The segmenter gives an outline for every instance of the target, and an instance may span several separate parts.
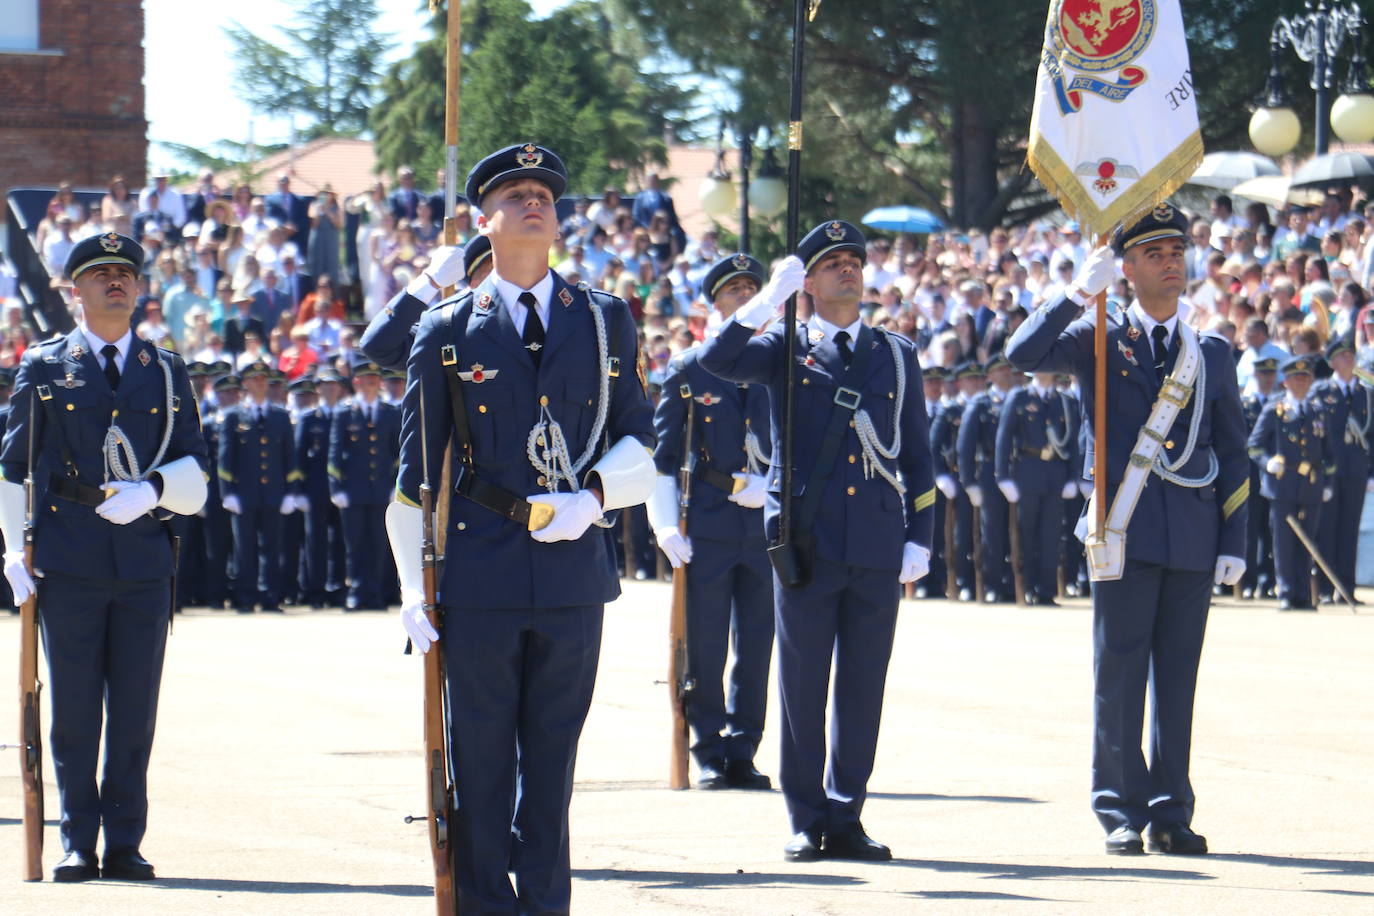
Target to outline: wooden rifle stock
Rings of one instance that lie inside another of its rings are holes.
[[[955,558],[955,514],[957,510],[956,499],[949,499],[942,496],[944,500],[945,517],[944,524],[944,549],[946,582],[945,595],[948,600],[957,600],[958,592]]]
[[[1012,570],[1016,604],[1022,607],[1026,606],[1026,594],[1024,581],[1023,557],[1020,539],[1019,522],[1019,509],[1017,504],[1008,500],[1008,515]]]
[[[20,668],[19,672],[21,773],[24,804],[22,823],[24,834],[24,881],[42,881],[42,859],[44,812],[42,768],[42,742],[40,716],[41,684],[38,679],[38,607],[35,581],[34,591],[20,606]],[[35,456],[34,398],[31,390],[28,426],[28,471],[24,484],[25,501],[24,554],[26,568],[32,577],[34,550],[35,484],[33,479]]]
[[[439,916],[451,916],[457,912],[450,853],[450,828],[452,809],[447,760],[447,733],[444,703],[445,680],[442,647],[436,643],[424,656],[424,734],[429,836],[435,876],[435,902]],[[437,605],[437,569],[433,531],[434,498],[427,480],[421,487],[423,582],[426,615],[437,633],[441,628]]]
[[[674,568],[672,582],[672,601],[670,613],[670,648],[668,678],[671,713],[671,739],[669,784],[671,789],[686,789],[689,784],[689,741],[686,708],[691,688],[687,654],[687,563]],[[687,537],[687,513],[691,498],[694,413],[695,403],[688,388],[684,387],[687,403],[682,462],[679,471],[679,502],[678,529],[683,537]]]

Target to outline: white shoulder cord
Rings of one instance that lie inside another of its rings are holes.
[[[1046,433],[1049,445],[1060,460],[1067,460],[1069,456],[1067,446],[1070,435],[1070,412],[1067,395],[1060,391],[1059,396],[1065,425],[1064,434],[1060,436],[1056,434],[1052,422],[1046,422]]]
[[[594,424],[584,451],[575,462],[571,458],[566,439],[559,423],[552,415],[547,404],[541,404],[539,419],[533,427],[527,440],[527,456],[533,468],[546,479],[546,486],[549,493],[557,492],[559,480],[566,482],[573,493],[580,489],[579,477],[596,453],[608,413],[610,370],[605,322],[601,309],[588,294],[588,300],[595,327],[598,351],[599,383],[598,405]]]
[[[764,469],[771,469],[771,462],[762,449],[761,443],[759,438],[752,428],[746,426],[744,440],[744,449],[746,457],[747,473],[756,476],[763,476]]]
[[[1219,465],[1214,449],[1208,449],[1209,469],[1201,478],[1184,478],[1176,472],[1192,458],[1201,424],[1206,387],[1206,364],[1205,355],[1199,353],[1199,363],[1193,398],[1194,411],[1190,421],[1188,438],[1178,460],[1172,463],[1162,460],[1165,453],[1163,447],[1157,452],[1151,470],[1163,480],[1188,488],[1200,488],[1210,485],[1215,479],[1219,470]]]
[[[166,398],[165,407],[167,419],[161,443],[149,467],[145,470],[140,469],[134,447],[127,435],[119,426],[112,424],[108,429],[104,440],[103,449],[105,460],[105,478],[107,483],[111,478],[121,481],[142,481],[158,467],[169,445],[175,420],[172,372],[168,361],[159,356],[158,361],[163,373]]]
[[[896,460],[901,448],[900,422],[904,401],[906,381],[904,364],[900,348],[891,335],[885,335],[893,357],[896,380],[896,389],[892,423],[892,444],[888,448],[882,445],[867,409],[860,409],[854,413],[855,427],[863,452],[863,465],[866,479],[872,479],[875,473],[881,476],[900,494],[905,494],[906,488],[896,475],[885,467],[878,456],[891,460]]]

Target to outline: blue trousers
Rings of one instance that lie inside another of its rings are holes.
[[[694,734],[693,753],[699,764],[718,758],[726,760],[752,760],[762,736],[766,714],[768,682],[774,635],[774,601],[771,570],[762,542],[749,545],[693,537],[693,560],[687,567],[687,628],[688,672],[694,683],[687,708],[687,717]],[[732,642],[735,660],[730,669],[728,695],[724,689],[725,663]]]
[[[279,504],[258,503],[243,505],[241,514],[231,514],[236,572],[233,587],[235,604],[240,607],[249,607],[259,602],[265,607],[275,606],[281,599],[281,541],[284,521],[279,511]]]
[[[325,602],[330,594],[342,589],[345,576],[345,551],[339,509],[330,502],[327,490],[322,494],[311,494],[310,507],[305,513],[305,541],[303,549],[302,580],[303,599],[309,602]]]
[[[995,483],[983,487],[983,502],[979,510],[983,583],[984,591],[997,591],[1004,600],[1013,595],[1013,581],[1009,561],[1008,539],[1009,525],[1008,503]],[[976,596],[980,601],[983,596]]]
[[[899,597],[897,570],[864,569],[817,558],[809,586],[786,590],[775,582],[776,624],[781,722],[780,782],[793,832],[812,829],[833,830],[859,821],[875,756],[887,669],[893,642]],[[827,742],[827,699],[831,696],[831,671],[834,681]]]
[[[37,580],[41,630],[49,667],[52,722],[49,741],[61,806],[61,836],[64,850],[94,850],[103,823],[106,850],[138,848],[145,833],[148,807],[146,777],[151,752],[170,610],[170,580],[126,581],[82,578],[52,572]],[[101,748],[102,724],[105,736],[104,766],[98,786],[96,774]]]
[[[1334,497],[1322,506],[1317,542],[1319,551],[1335,573],[1341,584],[1354,597],[1356,558],[1359,535],[1359,526],[1365,500],[1367,479],[1362,476],[1334,476],[1327,477],[1327,485],[1334,489]],[[1319,592],[1323,595],[1338,594],[1326,575],[1318,570]]]
[[[1023,580],[1026,591],[1042,598],[1052,598],[1057,595],[1060,539],[1062,533],[1064,500],[1059,492],[1022,492],[1017,508],[1017,520],[1019,532]]]
[[[596,605],[564,608],[477,610],[444,607],[441,647],[445,653],[449,709],[450,757],[458,798],[454,829],[455,877],[463,916],[536,916],[568,913],[571,893],[568,814],[578,740],[591,701],[599,655],[603,608]]]
[[[345,543],[348,586],[348,599],[350,606],[365,608],[382,608],[386,606],[389,589],[384,580],[384,571],[390,552],[385,526],[386,504],[353,506],[339,511]]]
[[[1300,503],[1288,501],[1272,500],[1270,504],[1270,521],[1273,540],[1278,598],[1301,603],[1311,601],[1311,574],[1315,566],[1310,554],[1287,522],[1287,516],[1292,515],[1311,539],[1316,542],[1319,526],[1319,520],[1325,509],[1321,502]]]
[[[1094,744],[1092,766],[1092,808],[1107,833],[1123,825],[1142,830],[1150,821],[1160,827],[1191,823],[1195,801],[1189,777],[1193,705],[1198,666],[1208,613],[1213,575],[1210,571],[1177,570],[1128,560],[1121,580],[1093,583],[1094,659]],[[1150,756],[1148,766],[1141,750],[1146,683],[1151,689]]]

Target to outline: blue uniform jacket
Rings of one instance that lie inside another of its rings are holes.
[[[1320,504],[1328,473],[1332,470],[1328,420],[1319,401],[1310,397],[1306,403],[1306,411],[1301,413],[1293,409],[1284,396],[1276,396],[1265,404],[1248,441],[1249,453],[1261,470],[1261,493],[1266,499],[1311,505]],[[1270,458],[1282,455],[1285,462],[1280,474],[1270,473],[1266,466]]]
[[[404,369],[413,343],[416,324],[427,307],[421,301],[402,290],[370,321],[359,342],[359,347],[370,360],[384,368],[393,370]]]
[[[173,573],[170,542],[164,524],[147,514],[126,525],[115,525],[97,516],[93,507],[47,494],[50,476],[64,473],[60,442],[65,442],[78,471],[77,482],[96,488],[105,482],[104,436],[112,423],[118,425],[133,443],[140,468],[149,467],[169,421],[174,424],[163,464],[193,455],[204,471],[207,456],[194,396],[182,357],[135,338],[131,343],[117,392],[112,392],[80,329],[27,349],[19,367],[0,461],[6,481],[22,483],[27,473],[30,424],[35,425],[36,461],[35,566],[40,569],[91,578],[142,580],[164,579]],[[172,367],[173,410],[167,417],[167,394],[160,360],[168,361]]]
[[[700,364],[700,348],[692,348],[672,360],[663,383],[663,392],[655,412],[654,422],[657,439],[654,458],[658,473],[678,478],[683,456],[687,397],[694,399],[693,464],[705,460],[708,467],[726,475],[746,471],[745,432],[751,428],[766,453],[771,441],[767,390],[762,386],[737,385],[710,374]],[[728,500],[729,493],[697,477],[692,483],[688,517],[688,535],[722,541],[764,543],[763,509],[745,509]]]
[[[1077,452],[1078,427],[1077,402],[1070,396],[1054,391],[1047,400],[1040,398],[1033,389],[1026,387],[1012,391],[1004,402],[996,434],[996,476],[998,480],[1013,480],[1022,493],[1043,493],[1060,494],[1064,485],[1077,470],[1071,467]],[[1052,451],[1049,439],[1050,429],[1062,442],[1063,458]]]
[[[356,401],[335,410],[330,427],[328,473],[330,494],[346,493],[350,507],[388,505],[394,492],[399,462],[401,410],[395,405],[378,400],[376,410],[376,422],[369,422],[361,406]]]
[[[930,438],[934,477],[947,475],[959,480],[959,464],[957,450],[957,443],[964,407],[962,402],[956,400],[952,402],[940,402],[930,420]]]
[[[418,506],[426,452],[432,485],[437,491],[444,449],[453,431],[449,385],[442,362],[447,347],[460,370],[473,373],[472,381],[463,383],[463,397],[472,441],[475,472],[480,479],[520,496],[547,493],[527,455],[529,437],[544,405],[559,423],[575,461],[585,448],[595,419],[600,378],[613,370],[603,444],[632,436],[651,449],[654,441],[652,408],[636,374],[637,332],[625,302],[599,294],[607,331],[608,358],[619,361],[615,367],[597,366],[597,342],[588,293],[556,275],[541,365],[537,371],[489,277],[478,289],[423,313],[409,358],[407,388],[403,407],[398,498]],[[619,596],[619,585],[610,530],[592,526],[579,540],[545,544],[534,541],[525,528],[465,498],[454,497],[449,514],[448,545],[440,596],[445,605],[467,608],[545,608],[602,604]],[[420,410],[422,390],[426,422],[421,436]]]
[[[295,464],[301,475],[300,493],[310,500],[312,510],[321,506],[330,496],[328,468],[329,462],[331,416],[326,414],[323,407],[317,406],[298,417],[294,427]],[[335,415],[343,408],[341,403],[334,410]]]
[[[965,488],[975,486],[983,488],[985,498],[996,485],[995,457],[997,430],[1006,396],[994,389],[980,393],[971,399],[964,408],[956,441],[960,482]]]
[[[241,404],[224,410],[219,430],[219,477],[222,496],[236,495],[245,510],[260,505],[278,507],[286,493],[298,493],[301,476],[295,464],[294,436],[289,413],[278,405],[270,404],[262,421],[255,420],[251,407]]]
[[[869,569],[900,570],[904,541],[930,548],[935,497],[928,424],[921,384],[921,371],[915,347],[903,337],[892,335],[899,345],[906,382],[902,415],[897,418],[902,447],[895,462],[879,458],[889,470],[899,473],[906,489],[905,499],[882,477],[865,478],[862,451],[855,429],[848,427],[813,525],[817,555],[832,561]],[[827,426],[839,381],[846,373],[838,348],[828,339],[812,345],[805,325],[797,327],[794,450],[794,499],[801,500]],[[709,372],[732,381],[764,384],[768,388],[772,413],[773,456],[782,456],[780,435],[785,352],[784,325],[779,321],[761,335],[732,320],[701,349],[700,364]],[[879,333],[866,326],[862,328],[855,347],[874,346],[867,377],[857,389],[863,397],[859,407],[868,411],[882,443],[891,443],[897,378],[891,352]],[[770,540],[777,539],[780,505],[780,474],[774,474],[765,508],[765,527]]]
[[[1218,337],[1202,335],[1200,341],[1206,374],[1205,404],[1199,405],[1195,394],[1176,418],[1163,450],[1168,461],[1175,461],[1184,448],[1193,411],[1203,409],[1194,455],[1177,473],[1187,478],[1202,478],[1208,469],[1208,451],[1215,453],[1219,469],[1213,484],[1195,489],[1168,483],[1151,473],[1128,527],[1126,559],[1186,570],[1213,570],[1217,555],[1244,556],[1249,481],[1245,429],[1230,344]],[[1092,422],[1094,415],[1094,316],[1079,317],[1080,307],[1065,296],[1033,312],[1009,341],[1005,355],[1021,371],[1072,372],[1078,376],[1085,430],[1083,476],[1090,479],[1094,462]],[[1109,417],[1106,431],[1109,496],[1115,496],[1141,427],[1145,424],[1160,390],[1150,355],[1149,336],[1128,320],[1110,324],[1106,332]]]
[[[1374,424],[1370,421],[1374,412],[1374,390],[1356,380],[1349,401],[1334,376],[1313,385],[1310,394],[1311,400],[1320,402],[1324,414],[1330,457],[1330,464],[1334,465],[1334,474],[1344,480],[1362,480],[1370,477],[1370,454],[1360,445],[1358,437],[1348,430],[1348,418],[1353,418],[1354,424],[1363,434],[1367,444],[1374,438]]]

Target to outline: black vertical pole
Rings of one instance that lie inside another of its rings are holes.
[[[1329,95],[1331,61],[1327,53],[1328,10],[1322,1],[1314,14],[1316,37],[1313,61],[1316,114],[1315,151],[1316,155],[1325,155],[1329,150],[1330,118]]]
[[[804,51],[807,0],[794,0],[794,36],[788,136],[789,160],[787,247],[789,254],[795,253],[799,239],[801,150],[802,146],[802,106]],[[782,466],[779,541],[792,544],[795,533],[792,529],[793,510],[794,418],[795,414],[796,298],[794,294],[787,301],[785,308],[785,331],[784,401],[782,415]]]
[[[739,251],[746,253],[750,252],[749,202],[750,172],[752,165],[752,147],[753,125],[739,127],[738,134],[740,150],[741,183],[740,206],[740,214],[741,226],[739,236]]]

